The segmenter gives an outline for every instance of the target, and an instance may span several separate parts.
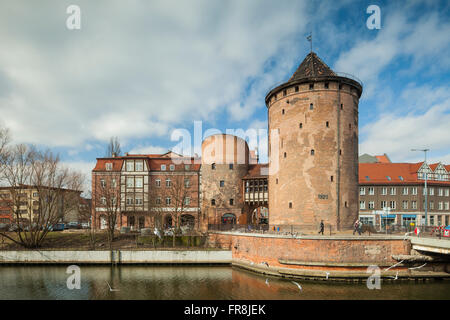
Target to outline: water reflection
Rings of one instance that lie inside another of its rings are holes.
[[[0,266],[0,299],[48,299],[52,300],[63,299],[149,299],[153,300],[186,299],[202,300],[215,299],[221,300],[228,299],[238,300],[243,299],[265,300],[270,299],[284,300],[291,299],[403,299],[450,299],[450,281],[418,283],[414,282],[406,282],[382,283],[381,290],[369,290],[364,284],[300,281],[303,291],[289,280],[263,276],[227,266],[121,266],[117,267],[103,266],[81,266],[81,290],[69,290],[66,285],[67,277],[66,270],[67,266]],[[113,288],[119,291],[110,291],[108,284]]]

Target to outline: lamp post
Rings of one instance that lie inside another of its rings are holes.
[[[428,205],[427,200],[428,195],[427,186],[427,179],[428,171],[426,171],[425,174],[425,183],[424,187],[425,193],[425,228],[427,225],[427,209]],[[425,157],[424,164],[426,164],[427,152],[430,149],[411,149],[411,151],[420,151],[424,152]]]

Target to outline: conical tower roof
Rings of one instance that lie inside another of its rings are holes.
[[[299,66],[296,71],[289,80],[290,81],[294,80],[314,77],[327,76],[336,76],[336,73],[327,65],[313,52],[310,52],[305,58]]]

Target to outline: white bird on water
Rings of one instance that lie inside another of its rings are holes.
[[[111,287],[108,281],[105,280],[109,287],[110,291],[121,291],[119,289],[115,289],[111,288]]]
[[[270,265],[266,262],[265,261],[261,262],[261,264],[266,265],[268,268],[269,266]]]
[[[267,278],[265,283],[266,283],[267,286],[271,286],[269,284],[269,279]]]
[[[294,281],[291,281],[292,283],[296,285],[299,289],[301,292],[302,290],[302,289],[301,285]]]
[[[326,278],[327,280],[330,273],[328,272],[326,272]]]

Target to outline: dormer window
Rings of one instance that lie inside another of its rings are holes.
[[[112,171],[112,167],[113,167],[112,163],[106,163],[106,171]]]
[[[170,167],[170,171],[174,171],[175,169],[175,165],[171,164]]]
[[[314,84],[312,83],[309,84],[309,89],[312,90],[314,89]]]
[[[326,82],[325,81],[324,86],[325,89],[329,89],[329,84],[330,83]]]
[[[295,92],[299,92],[299,86],[295,86]]]
[[[390,181],[391,181],[391,177],[390,176],[386,176],[387,180]]]
[[[166,171],[166,165],[162,164],[161,167],[161,171]]]

